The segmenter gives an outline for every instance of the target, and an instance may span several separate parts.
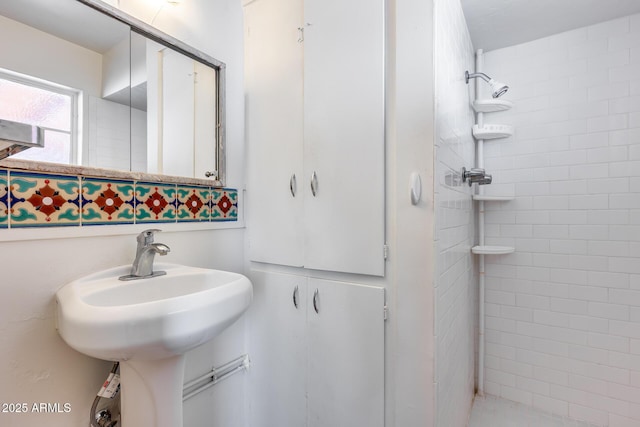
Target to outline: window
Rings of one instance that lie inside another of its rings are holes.
[[[80,92],[38,79],[6,71],[0,69],[0,118],[17,122],[38,126],[44,129],[44,138],[45,144],[43,148],[32,148],[12,156],[17,159],[32,160],[66,164],[77,164],[79,157],[78,107]]]

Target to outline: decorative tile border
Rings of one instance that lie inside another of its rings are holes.
[[[4,170],[0,170],[0,229],[6,228],[8,227],[9,211],[8,207],[9,203],[8,201],[9,197],[8,186],[8,173]]]
[[[178,186],[177,191],[177,216],[179,221],[209,221],[211,218],[211,205],[212,193],[211,189],[193,186]]]
[[[77,175],[65,175],[0,168],[0,229],[33,227],[70,226],[148,223],[207,222],[238,221],[238,193],[235,189],[193,185],[89,177]]]
[[[81,181],[82,189],[82,225],[124,224],[133,224],[135,217],[135,196],[134,191],[135,187],[133,181],[125,181],[83,177]]]
[[[237,221],[238,211],[237,191],[226,189],[213,189],[212,194],[213,199],[212,202],[212,220],[227,221]]]
[[[80,224],[80,200],[79,193],[80,187],[78,177],[25,172],[12,172],[9,176],[9,222],[11,228],[39,226],[76,226]]]
[[[136,201],[136,222],[140,223],[155,222],[176,222],[176,193],[177,189],[175,185],[170,185],[146,182],[136,183],[135,189]]]

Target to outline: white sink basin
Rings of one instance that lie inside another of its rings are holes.
[[[246,277],[235,273],[170,264],[156,263],[154,270],[166,271],[167,275],[130,281],[121,281],[117,278],[129,273],[131,266],[122,266],[96,273],[69,283],[57,292],[59,333],[67,344],[78,351],[97,358],[116,361],[137,360],[155,360],[182,354],[210,340],[240,317],[252,301],[252,285]]]
[[[121,266],[90,275],[63,286],[56,294],[58,305],[57,317],[59,333],[68,345],[80,352],[101,359],[120,361],[121,389],[122,427],[182,427],[182,398],[185,352],[207,342],[236,321],[249,306],[252,299],[252,285],[246,277],[235,273],[170,264],[156,263],[154,271],[166,271],[166,275],[129,281],[117,280],[131,271],[131,266]]]

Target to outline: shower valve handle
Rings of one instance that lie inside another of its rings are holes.
[[[491,175],[487,174],[484,169],[480,168],[473,168],[469,170],[463,167],[461,175],[462,175],[462,181],[465,182],[468,180],[470,187],[473,183],[477,183],[481,185],[490,184],[492,180]]]

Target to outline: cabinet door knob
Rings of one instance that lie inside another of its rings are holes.
[[[319,290],[317,289],[315,289],[313,297],[313,306],[316,313],[319,313],[319,304],[318,306],[319,300]]]
[[[294,197],[295,199],[297,188],[297,184],[296,177],[295,173],[291,175],[290,180],[290,190],[292,197]]]
[[[420,202],[422,193],[422,188],[421,177],[417,172],[413,172],[410,177],[410,192],[411,204],[415,206]]]
[[[310,183],[312,194],[315,198],[316,197],[318,184],[318,181],[316,172],[314,171],[311,176],[311,181]]]
[[[298,285],[296,285],[293,291],[292,297],[294,306],[297,309],[299,305],[298,302],[298,297],[299,289]]]

